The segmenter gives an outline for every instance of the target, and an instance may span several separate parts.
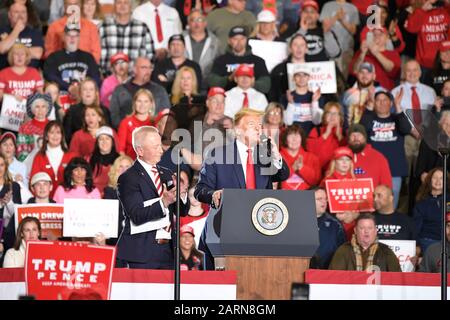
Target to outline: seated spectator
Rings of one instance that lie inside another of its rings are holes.
[[[211,71],[214,60],[219,54],[219,39],[212,33],[207,30],[206,12],[198,9],[192,9],[188,18],[188,28],[183,33],[186,50],[185,55],[186,53],[187,58],[199,64],[202,74],[202,81],[200,91],[202,94],[207,92],[208,85],[207,80],[207,76]],[[185,2],[179,0],[176,2]]]
[[[51,98],[53,107],[50,114],[49,119],[50,120],[57,120],[60,122],[62,122],[65,114],[65,110],[61,104],[60,99],[59,85],[55,82],[53,82],[49,81],[51,82],[46,82],[44,86],[44,93],[50,96]]]
[[[319,19],[323,25],[323,30],[326,32],[331,29],[335,34],[341,49],[341,55],[334,60],[342,73],[345,79],[347,78],[349,70],[348,69],[349,65],[354,53],[353,49],[354,47],[354,36],[360,23],[359,15],[356,7],[345,0],[338,0],[334,1],[326,1],[322,8]]]
[[[263,122],[263,131],[266,135],[272,139],[279,145],[279,143],[282,131],[286,128],[283,120],[284,118],[284,109],[282,105],[276,102],[270,102],[266,108],[264,117]]]
[[[371,42],[363,41],[360,48],[354,56],[350,65],[350,72],[355,75],[363,62],[368,62],[374,65],[378,81],[380,85],[389,90],[393,89],[398,78],[401,64],[400,56],[397,51],[391,51],[387,50],[386,45],[388,37],[388,31],[383,27],[377,27],[372,29],[373,39]]]
[[[8,169],[11,176],[14,181],[26,187],[28,186],[28,181],[29,171],[25,164],[19,161],[15,156],[17,147],[16,146],[16,136],[11,132],[4,132],[0,137],[0,154],[4,156],[8,164]]]
[[[42,140],[45,127],[49,121],[48,117],[50,114],[53,106],[52,105],[51,97],[48,95],[37,92],[37,93],[31,95],[27,100],[26,109],[27,115],[31,120],[24,122],[19,128],[17,143],[17,157],[19,161],[24,161],[34,150],[39,148],[38,140]]]
[[[98,87],[95,81],[89,78],[82,81],[79,86],[80,90],[81,101],[78,103],[71,106],[66,112],[63,123],[64,127],[65,135],[65,140],[69,145],[75,132],[82,129],[83,123],[83,119],[85,114],[85,110],[87,106],[91,106],[101,110],[103,117],[104,124],[109,125],[110,121],[109,110],[104,107],[100,105],[100,99]]]
[[[357,73],[356,74],[356,83],[344,93],[342,101],[345,119],[344,125],[347,128],[355,123],[359,123],[366,106],[366,105],[373,104],[375,93],[384,89],[376,82],[375,66],[369,62],[365,62],[360,65]]]
[[[115,160],[119,155],[119,154],[116,150],[114,139],[114,132],[112,128],[105,126],[103,126],[96,131],[96,137],[95,146],[92,154],[89,159],[89,163],[91,167],[93,175],[93,180],[94,184],[100,192],[103,198],[104,188],[107,186],[109,178],[108,175],[110,169]]]
[[[250,35],[250,39],[269,41],[284,41],[279,37],[276,22],[276,17],[272,11],[265,9],[258,13],[257,18],[257,23],[254,30]]]
[[[109,180],[108,184],[104,189],[103,199],[118,199],[117,192],[117,181],[120,175],[125,171],[133,165],[133,159],[125,155],[120,155],[122,156],[117,157],[111,167],[108,173]],[[123,228],[123,224],[124,218],[122,205],[119,201],[118,229],[118,237],[122,232]],[[118,238],[110,238],[105,241],[109,245],[116,245]]]
[[[208,77],[208,82],[210,87],[221,87],[227,90],[229,90],[236,86],[235,77],[236,69],[242,64],[253,65],[255,81],[253,86],[255,90],[266,94],[270,91],[271,81],[264,60],[256,55],[252,54],[251,48],[248,44],[248,37],[244,26],[234,26],[229,32],[228,45],[226,53],[217,57],[214,61],[212,69]]]
[[[341,53],[341,49],[336,35],[332,29],[325,30],[319,20],[319,7],[316,1],[312,0],[305,0],[302,4],[298,28],[296,32],[304,36],[307,42],[307,47],[308,49],[306,55],[310,57],[311,61],[327,61],[339,57]]]
[[[424,182],[419,189],[416,198],[416,204],[413,210],[413,216],[415,224],[415,228],[417,233],[417,243],[423,253],[426,252],[427,248],[432,244],[441,241],[441,236],[442,228],[441,224],[442,220],[442,211],[441,207],[443,194],[443,173],[442,168],[433,168],[427,175]]]
[[[132,113],[121,121],[118,130],[118,150],[121,155],[126,155],[133,159],[137,157],[132,145],[132,133],[134,129],[143,126],[149,126],[153,125],[153,118],[155,111],[155,102],[152,93],[146,89],[139,89],[136,93],[133,99],[132,109]]]
[[[375,213],[374,214],[376,224],[378,239],[395,240],[416,240],[414,224],[411,218],[407,214],[400,213],[395,210],[394,194],[392,189],[384,185],[380,185],[375,188],[373,193]]]
[[[388,162],[384,155],[372,147],[372,145],[367,143],[367,133],[365,128],[360,124],[354,124],[349,128],[348,135],[348,147],[354,152],[354,173],[356,178],[371,178],[373,182],[373,187],[383,184],[392,188],[392,177]]]
[[[346,145],[346,141],[343,128],[344,118],[341,106],[335,102],[328,102],[324,108],[321,126],[311,130],[307,140],[307,150],[312,153],[318,156],[320,165],[323,173],[327,170],[330,162],[332,159],[334,150],[341,146]]]
[[[100,85],[100,74],[98,65],[91,53],[88,51],[83,51],[79,49],[80,29],[76,26],[74,26],[64,28],[64,48],[61,49],[50,54],[45,61],[43,69],[44,78],[49,81],[53,81],[58,83],[60,90],[71,92],[77,84],[87,78],[91,78],[96,82],[97,86]]]
[[[54,200],[58,203],[64,203],[64,199],[72,198],[77,199],[101,199],[101,195],[98,189],[94,186],[93,181],[92,171],[87,161],[79,157],[74,157],[68,164],[64,171],[64,183],[58,187],[54,195]]]
[[[317,88],[313,93],[309,89],[308,81],[310,80],[311,70],[306,64],[297,65],[294,71],[293,76],[295,84],[295,90],[289,93],[290,97],[288,100],[289,102],[284,113],[284,122],[288,125],[294,124],[300,126],[308,136],[314,125],[320,124],[321,119],[323,112],[319,101],[321,96],[320,88]]]
[[[105,117],[101,109],[94,105],[90,105],[85,107],[83,117],[82,128],[75,132],[71,140],[69,150],[74,153],[83,158],[91,155],[94,149],[96,137],[96,133],[102,126],[106,125]]]
[[[281,183],[281,189],[294,190],[306,190],[320,183],[322,175],[319,161],[316,155],[305,150],[306,142],[306,136],[304,130],[300,127],[292,125],[285,129],[281,136],[281,144],[280,153],[290,170],[290,177]]]
[[[103,80],[100,92],[100,100],[102,105],[109,108],[110,104],[111,97],[113,92],[117,86],[126,82],[129,78],[129,58],[126,54],[119,52],[112,56],[110,59],[112,74]]]
[[[204,270],[204,254],[196,249],[194,229],[188,225],[184,225],[180,230],[180,247],[181,253],[180,270]]]
[[[3,268],[23,268],[25,264],[26,250],[26,242],[31,241],[39,241],[41,234],[41,225],[38,219],[34,217],[24,217],[20,223],[17,230],[17,236],[14,243],[13,247],[7,251],[6,251],[3,263]]]
[[[319,230],[319,246],[311,260],[310,264],[310,268],[315,269],[328,269],[329,265],[334,254],[339,247],[346,242],[344,231],[340,222],[330,214],[327,211],[327,194],[325,190],[321,188],[315,190],[315,199],[317,222]]]
[[[30,184],[34,197],[30,198],[27,203],[29,204],[34,203],[56,203],[50,196],[53,186],[53,182],[51,178],[47,173],[43,172],[37,172],[32,176]]]
[[[374,149],[380,152],[388,161],[392,177],[392,181],[394,197],[394,209],[398,204],[401,186],[403,177],[407,177],[409,175],[404,145],[404,137],[413,131],[408,119],[400,106],[400,102],[402,98],[403,91],[400,91],[394,99],[390,93],[385,91],[380,91],[375,94],[373,110],[367,106],[365,110],[360,122],[366,129],[370,143]],[[395,112],[391,112],[391,107],[393,103],[395,107]]]
[[[430,245],[424,254],[418,270],[419,272],[436,273],[441,273],[442,251],[442,245],[441,241]],[[447,213],[446,234],[447,248],[450,247],[450,215]],[[450,272],[450,257],[447,255],[447,272]]]
[[[235,114],[243,108],[251,108],[256,110],[263,111],[267,108],[268,102],[264,94],[253,88],[255,84],[255,78],[254,69],[251,65],[241,64],[234,72],[234,78],[237,85],[226,92],[225,105],[225,115],[231,118],[234,118]]]
[[[183,67],[190,67],[195,71],[196,77],[196,87],[200,89],[202,81],[202,75],[200,67],[197,63],[186,58],[185,53],[185,42],[184,37],[180,34],[175,34],[170,37],[168,46],[169,50],[169,56],[156,64],[152,74],[152,81],[164,87],[169,94],[172,90],[172,86],[175,79],[175,76],[178,70]]]
[[[446,40],[441,43],[439,50],[439,52],[436,57],[433,68],[431,72],[429,77],[425,78],[425,84],[432,87],[436,92],[441,92],[443,85],[446,80],[450,78],[450,40]]]
[[[72,158],[77,155],[69,151],[64,139],[64,130],[61,124],[56,121],[51,121],[45,126],[43,137],[44,137],[42,146],[34,158],[30,175],[32,177],[37,173],[42,171],[47,173],[51,177],[53,185],[50,197],[52,198],[59,184],[62,184],[64,179],[64,170]]]
[[[22,44],[18,43],[12,46],[8,53],[8,60],[10,67],[5,68],[0,71],[0,99],[3,99],[3,94],[8,94],[13,95],[20,101],[27,98],[30,95],[36,92],[43,92],[43,80],[39,72],[34,67],[27,67],[31,60],[31,53],[29,48]]]
[[[79,21],[74,21],[76,13],[75,11],[69,11],[73,5],[80,7],[79,12],[81,12],[81,0],[64,0],[64,11],[65,15],[57,20],[51,23],[48,28],[45,39],[45,51],[44,58],[48,58],[51,54],[63,49],[66,36],[65,33],[65,27],[72,25],[78,25],[79,31],[79,49],[85,52],[90,52],[98,65],[100,61],[101,49],[99,35],[97,27],[95,24],[82,17],[81,16]]]
[[[359,216],[356,221],[355,233],[350,241],[340,246],[334,255],[328,269],[333,270],[374,271],[397,272],[401,272],[401,270],[398,259],[394,253],[387,245],[378,242],[376,224],[374,215],[366,213]]]
[[[86,19],[94,24],[98,27],[100,26],[104,18],[103,14],[101,10],[101,6],[99,2],[99,0],[82,0],[81,9],[81,17]]]
[[[4,21],[0,13],[0,23],[3,27],[0,27],[0,34],[4,35],[0,41],[0,70],[8,66],[7,55],[8,52],[14,44],[19,43],[23,44],[30,49],[31,60],[29,64],[30,67],[38,68],[40,64],[40,60],[42,56],[44,48],[44,41],[40,26],[33,25],[34,23],[39,21],[33,15],[33,4],[30,0],[22,1],[9,0],[8,13],[6,18]],[[31,9],[29,13],[27,9]],[[6,25],[2,25],[6,22]]]

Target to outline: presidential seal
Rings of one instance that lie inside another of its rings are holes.
[[[289,217],[288,211],[286,206],[279,200],[274,198],[264,198],[257,202],[254,207],[252,211],[252,221],[255,228],[262,234],[271,236],[276,235],[282,232],[286,227],[288,223]]]

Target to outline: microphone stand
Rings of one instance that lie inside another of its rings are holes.
[[[447,259],[448,255],[447,248],[447,242],[446,229],[447,219],[446,221],[447,213],[447,161],[450,149],[446,148],[439,148],[439,152],[443,158],[443,179],[442,216],[442,223],[441,240],[442,238],[441,247],[441,300],[447,300]]]
[[[180,203],[181,199],[180,190],[180,166],[181,168],[180,159],[181,149],[177,149],[177,164],[176,187],[177,185],[176,194],[176,213],[175,236],[175,271],[174,280],[175,278],[174,285],[174,301],[180,300],[180,288],[181,284],[180,273]]]

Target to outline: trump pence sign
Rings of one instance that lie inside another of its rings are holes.
[[[335,213],[353,211],[363,212],[374,211],[373,204],[373,183],[371,178],[364,178],[364,179],[326,180],[326,187],[330,211],[330,212]]]

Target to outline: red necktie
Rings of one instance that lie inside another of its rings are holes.
[[[155,166],[153,166],[151,170],[151,171],[153,174],[155,186],[158,192],[159,196],[162,196],[163,190],[163,189],[160,178],[157,167]]]
[[[252,153],[252,151],[250,148],[247,150],[248,156],[247,155],[246,175],[246,189],[256,189],[255,171],[254,168]]]
[[[249,106],[248,94],[245,92],[243,92],[244,96],[242,107],[243,108],[248,108]]]
[[[162,42],[163,40],[163,35],[161,21],[157,8],[155,8],[155,23],[156,27],[157,37],[158,42]]]
[[[411,99],[411,103],[413,111],[413,117],[416,124],[420,124],[422,120],[421,113],[420,100],[416,90],[416,87],[414,86],[411,87],[412,92]]]

